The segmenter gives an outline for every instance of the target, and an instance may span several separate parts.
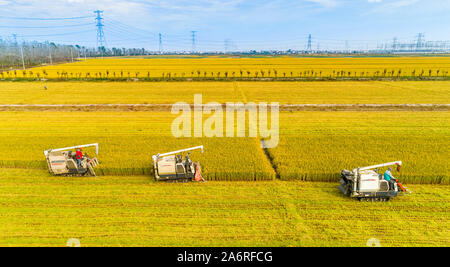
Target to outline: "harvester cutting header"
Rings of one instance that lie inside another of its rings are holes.
[[[154,166],[155,176],[157,181],[179,181],[183,182],[188,181],[204,181],[204,180],[201,174],[201,168],[199,162],[192,162],[190,158],[191,151],[200,149],[202,154],[205,151],[203,146],[194,147],[166,153],[154,155],[152,157]],[[188,152],[186,156],[183,158],[183,152]]]
[[[61,176],[96,176],[94,169],[99,163],[98,159],[96,157],[90,158],[86,152],[83,156],[82,149],[84,148],[91,147],[95,147],[97,156],[98,154],[99,146],[98,142],[94,144],[82,145],[70,147],[56,149],[52,149],[44,151],[49,170],[51,174]],[[73,150],[76,149],[75,153]]]

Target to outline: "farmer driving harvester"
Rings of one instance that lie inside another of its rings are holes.
[[[385,171],[384,175],[384,179],[389,182],[389,186],[390,190],[393,190],[394,188],[394,180],[396,179],[392,174],[392,168],[390,167]]]
[[[81,168],[82,166],[82,161],[83,157],[82,150],[81,148],[77,148],[76,153],[76,158],[78,167]]]

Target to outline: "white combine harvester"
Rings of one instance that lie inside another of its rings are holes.
[[[393,166],[397,166],[397,171],[399,171],[403,162],[399,161],[353,169],[353,171],[345,170],[341,170],[341,182],[339,189],[342,193],[350,197],[357,198],[358,200],[375,201],[388,201],[392,198],[400,195],[410,193],[397,179],[393,179],[393,188],[390,189],[389,182],[384,179],[382,174],[378,174],[378,168]]]
[[[76,153],[71,150],[80,149],[90,147],[96,147],[96,153],[98,156],[99,144],[97,143],[94,144],[82,145],[70,147],[56,149],[52,149],[44,151],[49,170],[51,174],[59,176],[96,176],[94,169],[99,163],[97,157],[91,158],[87,154],[83,155],[81,162],[81,166],[78,166],[76,158]]]
[[[204,181],[201,172],[200,164],[197,162],[195,163],[191,161],[190,156],[190,152],[183,158],[183,154],[182,153],[186,152],[195,150],[200,149],[203,154],[204,150],[203,146],[194,147],[180,150],[161,154],[153,155],[153,161],[156,181],[177,181],[181,182],[194,181]]]

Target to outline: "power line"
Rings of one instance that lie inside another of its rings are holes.
[[[0,28],[4,28],[19,29],[44,29],[63,28],[67,28],[85,26],[91,25],[94,23],[86,23],[82,24],[67,25],[53,26],[21,26],[1,25]]]
[[[16,37],[22,37],[20,38],[29,37],[46,37],[61,36],[70,35],[74,35],[82,33],[90,32],[92,30],[84,30],[86,31],[81,31],[65,33],[55,34],[36,35],[16,35]]]
[[[71,17],[61,18],[40,18],[22,17],[16,17],[0,16],[0,18],[14,20],[33,20],[50,21],[69,20],[76,20],[81,19],[92,18],[92,16]]]
[[[144,37],[148,38],[148,37],[156,39],[157,34],[156,33],[145,30],[140,29],[130,25],[128,25],[112,19],[108,19],[108,25],[115,27],[116,29],[120,29],[127,32],[128,33],[132,33],[136,35],[144,36]]]

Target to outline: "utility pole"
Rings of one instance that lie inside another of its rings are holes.
[[[103,51],[106,46],[106,41],[103,29],[104,26],[103,21],[103,11],[101,10],[97,10],[93,12],[97,15],[95,19],[96,20],[97,34],[97,48],[102,50],[102,54],[103,56]]]
[[[20,46],[21,56],[23,68],[23,70],[26,70],[24,59],[23,46],[23,45]]]
[[[70,48],[71,56],[72,64],[74,61],[73,54],[73,50],[71,46]]]
[[[191,31],[192,43],[192,53],[195,53],[196,49],[196,35],[197,31]]]
[[[163,34],[159,33],[159,54],[162,54],[162,35]]]
[[[48,44],[48,50],[49,54],[50,64],[51,66],[53,64],[52,59],[51,48],[51,44]]]

